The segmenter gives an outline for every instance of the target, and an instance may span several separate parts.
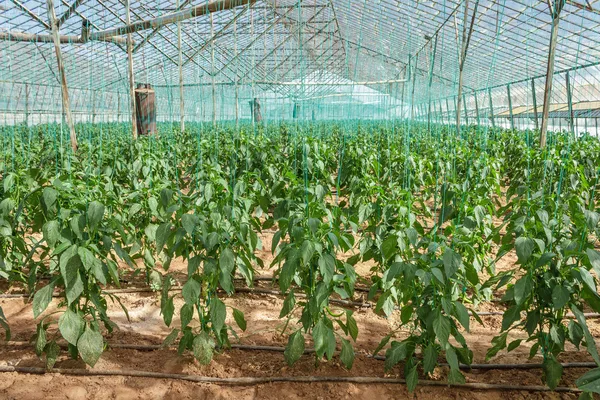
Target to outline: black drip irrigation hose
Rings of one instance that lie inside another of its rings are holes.
[[[48,370],[38,367],[0,366],[0,372],[12,373],[11,372],[30,374],[44,374],[49,373],[74,376],[111,376],[162,379],[174,379],[200,383],[215,384],[227,386],[247,386],[274,383],[344,383],[367,384],[407,384],[404,379],[374,377],[332,376],[282,376],[260,377],[240,377],[226,378],[181,374],[172,374],[157,372],[130,370],[104,370],[70,369],[59,368]],[[450,384],[446,382],[426,380],[419,380],[418,384],[422,386],[450,387],[460,389],[508,391],[547,392],[574,393],[581,393],[580,389],[568,387],[558,387],[553,390],[547,387],[539,385],[515,385],[476,383]]]
[[[459,364],[459,368],[463,370],[522,370],[541,369],[545,366],[541,363],[501,364],[485,364]],[[115,349],[134,350],[151,352],[166,349],[167,347],[163,345],[145,345],[114,343],[108,343],[107,347]],[[262,345],[253,345],[231,344],[229,348],[245,351],[259,351],[278,352],[283,353],[286,349],[285,347]],[[583,368],[587,369],[599,367],[595,362],[568,362],[560,364],[564,368]],[[11,347],[28,347],[33,345],[31,343],[23,341],[13,341],[9,342],[0,342],[0,345]],[[361,354],[368,358],[372,358],[379,361],[386,361],[385,356],[368,354]],[[312,347],[304,350],[303,354],[313,354],[316,352]],[[438,363],[437,365],[441,367],[449,367],[448,363]],[[66,344],[60,347],[67,348]]]
[[[329,303],[347,307],[372,309],[375,308],[375,304],[368,301],[364,302],[360,302],[348,300],[334,299],[329,299]],[[279,291],[270,289],[255,288],[239,287],[235,287],[234,293],[244,293],[259,294],[279,296],[284,296],[288,294],[283,294]],[[105,290],[104,293],[109,294],[144,293],[157,293],[149,288],[127,288],[125,289],[113,289]],[[13,294],[0,294],[0,299],[28,298],[30,295],[23,293],[17,293]],[[505,314],[500,311],[481,311],[476,313],[479,316],[502,316]],[[584,313],[584,318],[600,318],[600,313]],[[306,298],[306,294],[302,293],[295,293],[295,297]],[[565,318],[572,319],[577,318],[571,313],[564,315]],[[51,297],[61,297],[61,293],[55,292]],[[181,287],[169,289],[171,291],[182,291]],[[469,315],[473,316],[472,312],[468,311]]]

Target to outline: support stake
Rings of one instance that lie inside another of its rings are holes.
[[[510,121],[511,125],[511,129],[514,130],[515,128],[514,124],[514,120],[513,111],[511,94],[510,89],[510,84],[508,84],[507,87],[508,102],[509,108]]]
[[[132,118],[132,135],[134,140],[138,138],[137,125],[137,115],[136,111],[135,90],[135,80],[133,68],[133,47],[132,34],[128,32],[127,37],[128,70],[130,91],[131,110]],[[130,18],[130,1],[126,0],[126,23],[129,24],[131,23]]]
[[[552,24],[549,49],[544,94],[544,100],[541,125],[540,130],[540,147],[544,148],[546,146],[547,136],[548,117],[551,98],[552,87],[552,83],[554,72],[554,65],[560,18],[560,13],[564,5],[563,1],[548,0],[548,4],[551,16],[552,16]]]
[[[59,32],[59,28],[57,24],[57,20],[54,7],[53,0],[47,0],[47,5],[49,18],[51,25],[52,33],[57,61],[57,65],[61,83],[63,113],[70,131],[70,141],[73,152],[76,152],[78,147],[77,139],[70,107],[70,102],[66,77],[60,44]]]

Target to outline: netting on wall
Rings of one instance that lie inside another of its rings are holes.
[[[59,30],[64,70],[76,122],[129,121],[130,111],[127,35],[113,29],[150,20],[150,24],[131,33],[134,82],[152,85],[156,89],[158,121],[177,121],[182,113],[188,121],[251,120],[249,101],[259,99],[265,121],[337,119],[416,119],[450,124],[456,122],[456,108],[462,107],[461,123],[535,129],[543,104],[552,21],[547,2],[519,0],[445,0],[425,1],[371,0],[152,1],[100,0],[62,0],[53,2]],[[62,121],[61,81],[46,0],[1,0],[0,9],[0,124],[58,122]],[[590,130],[600,113],[600,1],[564,0],[556,46],[554,83],[549,114],[549,129],[567,128],[566,118],[575,118],[571,129]],[[161,25],[155,22],[185,10],[202,10],[195,17]],[[463,45],[466,41],[461,99],[457,102]],[[88,30],[83,41],[83,26]]]

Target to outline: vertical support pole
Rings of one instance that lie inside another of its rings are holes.
[[[448,121],[448,125],[450,125],[451,121],[451,117],[449,105],[449,101],[447,97],[446,97],[445,101],[446,105],[446,110]]]
[[[60,78],[62,98],[63,115],[65,116],[70,132],[70,141],[73,152],[77,151],[78,146],[77,139],[70,107],[70,102],[66,77],[60,44],[59,29],[54,7],[53,0],[47,0],[47,5],[49,18],[52,30],[52,36],[54,44],[57,62],[57,66]]]
[[[238,81],[236,78],[235,83],[235,123],[236,129],[239,128],[239,94]],[[234,56],[236,60],[238,56],[237,41],[237,19],[236,8],[233,9],[234,17],[233,15],[234,21]]]
[[[180,130],[183,135],[185,128],[185,112],[184,89],[183,67],[182,44],[182,39],[181,22],[177,22],[178,52],[178,59],[180,99]],[[180,6],[180,1],[176,0],[176,6],[178,10]]]
[[[116,117],[117,123],[120,123],[121,104],[121,99],[120,92],[117,92],[117,113]]]
[[[95,91],[92,90],[91,92],[92,98],[92,124],[95,124],[96,114],[96,95]]]
[[[464,111],[465,121],[466,125],[469,125],[468,108],[467,110],[466,101],[466,97],[464,93],[462,96],[462,98],[464,106]]]
[[[533,99],[534,116],[535,128],[538,132],[539,130],[539,123],[537,105],[536,93],[535,86],[535,81],[532,77],[531,81],[532,101]]]
[[[210,13],[209,17],[210,17],[211,44],[211,68],[212,90],[212,116],[213,128],[216,128],[216,97],[215,76],[215,72],[214,63],[215,57],[214,34],[214,26],[213,13]]]
[[[475,104],[476,117],[477,125],[480,126],[480,118],[478,102],[477,93],[476,91],[473,92]]]
[[[510,84],[508,84],[507,87],[508,103],[509,107],[509,111],[511,128],[513,130],[515,129],[513,112],[512,101],[510,89]]]
[[[25,126],[28,127],[29,123],[29,86],[26,82],[25,87]]]
[[[492,127],[494,128],[496,127],[495,120],[494,112],[492,95],[491,88],[488,88],[488,92],[489,108],[490,112],[489,117],[491,121]]]
[[[552,17],[552,25],[549,49],[544,96],[544,100],[541,125],[540,130],[540,147],[545,148],[547,139],[546,134],[548,123],[548,117],[551,98],[552,87],[552,83],[554,72],[554,64],[556,49],[559,28],[560,12],[562,10],[563,2],[559,2],[553,6],[549,1],[550,10]]]
[[[438,37],[436,33],[430,60],[429,80],[428,85],[428,131],[431,132],[431,106],[432,108],[431,101],[431,90],[433,78],[433,74],[435,59],[437,49],[437,45]]]
[[[132,34],[127,34],[127,43],[128,65],[129,88],[130,90],[131,115],[132,127],[132,135],[134,140],[138,138],[137,125],[137,114],[135,96],[135,80],[133,68],[133,43]],[[128,25],[131,23],[130,10],[130,1],[126,0],[125,4],[126,6],[126,22]]]
[[[473,29],[475,17],[476,16],[479,0],[476,1],[467,34],[467,26],[469,11],[469,0],[465,0],[465,7],[463,23],[463,28],[461,46],[461,50],[459,56],[459,78],[457,98],[456,121],[456,127],[458,136],[460,136],[460,115],[463,84],[463,74],[466,57],[469,44]],[[458,44],[458,37],[457,39],[457,46]]]
[[[569,71],[567,71],[565,76],[566,84],[567,98],[569,117],[569,126],[570,132],[574,134],[575,132],[574,119],[574,115],[572,103],[572,91]]]
[[[416,57],[414,62],[415,68],[411,71],[412,77],[412,84],[411,99],[410,104],[411,102],[411,120],[414,120],[414,99],[416,80],[416,73],[418,62],[418,53]]]

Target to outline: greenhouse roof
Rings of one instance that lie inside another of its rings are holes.
[[[293,98],[307,98],[337,94],[344,85],[362,85],[397,98],[416,103],[455,95],[458,82],[460,36],[463,29],[465,1],[451,0],[416,1],[378,0],[247,0],[241,5],[227,9],[227,0],[196,1],[182,0],[179,8],[175,1],[135,1],[130,2],[131,23],[148,20],[205,5],[216,6],[217,10],[182,21],[181,47],[185,85],[249,85]],[[465,91],[481,90],[545,76],[550,36],[551,17],[546,1],[520,0],[470,0],[471,13],[477,3],[473,29],[464,69]],[[127,54],[123,39],[115,43],[102,41],[63,44],[62,48],[69,87],[104,91],[127,90]],[[600,0],[567,0],[561,15],[555,67],[556,72],[596,66],[600,59]],[[134,32],[134,69],[137,80],[157,85],[177,86],[179,49],[176,23]],[[0,45],[0,81],[58,85],[53,43],[4,41]],[[77,38],[82,33],[82,21],[90,21],[92,35],[126,25],[126,0],[55,0],[56,15],[62,23],[59,33]],[[0,33],[5,37],[19,33],[46,35],[50,33],[46,0],[1,0],[0,5]],[[409,62],[416,67],[414,75],[406,71]],[[405,83],[414,79],[414,87]]]

